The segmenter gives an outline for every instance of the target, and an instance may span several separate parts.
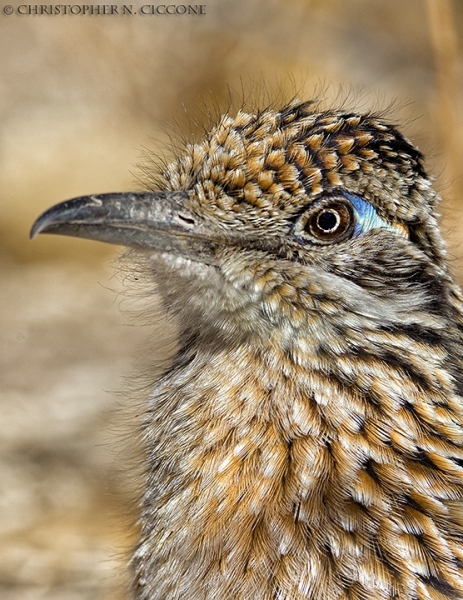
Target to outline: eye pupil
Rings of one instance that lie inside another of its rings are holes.
[[[317,224],[319,229],[327,233],[334,232],[340,224],[340,217],[338,213],[332,210],[324,210],[317,216]]]

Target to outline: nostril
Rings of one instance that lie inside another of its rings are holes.
[[[178,216],[177,214],[179,220],[181,221],[186,225],[191,226],[191,227],[195,225],[195,223],[194,219],[191,218],[183,215],[179,213]]]

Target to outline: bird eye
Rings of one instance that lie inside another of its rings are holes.
[[[322,208],[314,213],[308,220],[304,228],[305,231],[324,241],[330,241],[337,238],[345,233],[350,227],[352,220],[352,212],[346,205],[339,203]]]
[[[294,233],[299,237],[318,243],[327,243],[338,242],[348,238],[352,234],[354,227],[354,217],[353,210],[349,202],[343,198],[326,200],[317,206],[312,208],[301,216],[294,228]]]
[[[303,213],[298,218],[294,225],[293,233],[301,243],[307,242],[324,245],[340,242],[363,234],[374,229],[382,229],[408,239],[409,235],[407,227],[397,221],[390,223],[380,216],[372,204],[353,194],[346,192],[342,192],[334,196],[323,198],[311,206]]]

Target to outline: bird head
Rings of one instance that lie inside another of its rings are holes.
[[[267,109],[252,115],[239,110],[235,117],[224,115],[201,143],[188,145],[181,157],[163,169],[163,190],[138,193],[117,193],[82,197],[53,206],[37,220],[31,232],[72,235],[138,248],[148,258],[147,269],[154,274],[166,302],[175,312],[193,314],[198,328],[211,324],[212,314],[216,329],[243,333],[268,332],[278,325],[291,322],[291,334],[300,329],[306,331],[322,318],[326,324],[347,313],[383,323],[410,320],[410,311],[435,313],[442,291],[435,281],[446,281],[443,248],[434,217],[436,195],[424,170],[421,153],[393,127],[374,115],[359,115],[339,110],[318,111],[313,104],[294,101],[280,110]]]
[[[377,116],[318,110],[310,103],[293,102],[282,109],[223,116],[202,143],[187,146],[183,155],[164,169],[163,190],[135,193],[95,195],[70,200],[48,210],[36,222],[31,232],[73,235],[138,248],[148,276],[153,276],[168,307],[179,316],[186,341],[153,392],[143,421],[150,463],[142,518],[143,531],[134,562],[142,598],[411,598],[463,597],[460,574],[462,529],[461,514],[461,356],[463,324],[460,293],[446,271],[443,247],[435,219],[436,195],[424,170],[421,153],[392,126]]]

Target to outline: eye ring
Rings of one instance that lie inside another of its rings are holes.
[[[353,209],[350,202],[345,198],[336,197],[323,200],[315,206],[310,207],[297,221],[294,228],[294,232],[299,238],[319,244],[328,244],[342,241],[351,237],[354,230],[355,221]]]

